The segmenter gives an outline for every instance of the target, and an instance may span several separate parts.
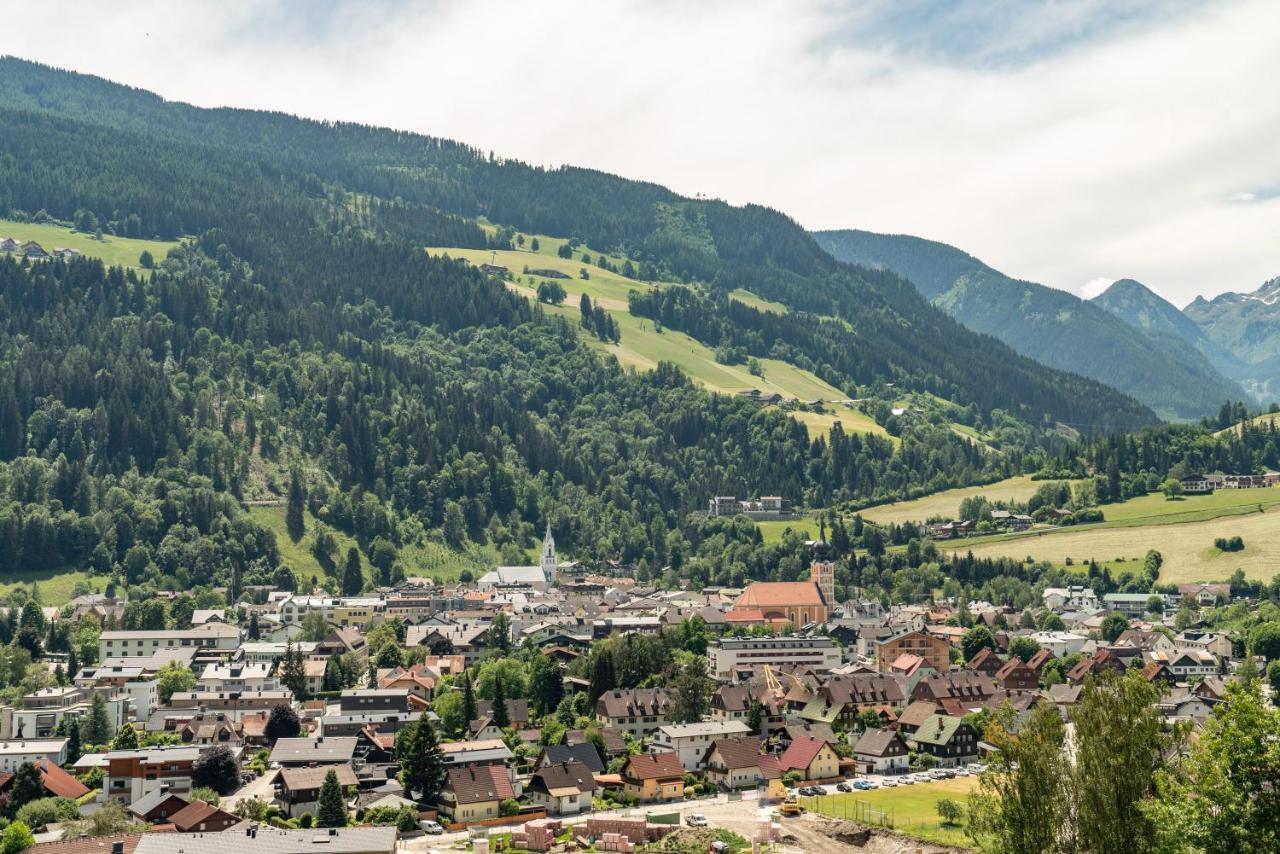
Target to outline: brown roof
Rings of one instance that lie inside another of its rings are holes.
[[[111,854],[113,843],[122,842],[124,854],[133,854],[143,834],[139,832],[95,837],[84,837],[76,839],[38,843],[25,850],[33,854]]]
[[[788,770],[795,769],[799,770],[807,769],[827,742],[814,738],[802,737],[794,740],[780,758],[780,764],[782,768]]]
[[[733,769],[759,767],[761,762],[761,743],[759,739],[754,737],[741,737],[716,740],[708,750],[708,756],[712,752],[718,752],[727,768]]]
[[[593,791],[597,788],[592,769],[583,763],[574,761],[545,766],[534,773],[532,786],[544,788],[549,792],[559,789],[575,789],[579,791]]]
[[[919,726],[931,716],[937,713],[937,705],[931,701],[921,700],[910,703],[898,717],[898,726]]]
[[[811,581],[796,582],[755,582],[749,585],[737,599],[735,606],[741,608],[772,608],[792,606],[820,606],[824,604],[818,585]]]
[[[820,693],[826,697],[832,705],[865,704],[901,704],[905,698],[901,684],[891,676],[884,674],[856,674],[846,677],[832,678],[820,689]]]
[[[281,779],[287,789],[293,791],[319,790],[330,770],[335,771],[340,786],[344,787],[358,785],[358,780],[350,764],[333,765],[299,768],[285,768],[280,771]]]
[[[889,729],[867,729],[859,739],[854,748],[855,754],[880,757],[899,755],[905,755],[908,751],[907,746],[897,731]]]
[[[170,817],[169,821],[181,832],[186,832],[197,829],[218,830],[240,822],[236,816],[202,800],[197,799]],[[201,823],[212,823],[219,825],[215,827],[200,828]]]
[[[501,765],[488,765],[449,769],[446,789],[452,791],[458,804],[469,804],[489,801],[511,799],[515,797],[508,775],[506,767]]]
[[[683,767],[677,754],[673,752],[662,752],[647,754],[638,754],[630,756],[623,771],[624,777],[641,780],[683,777]]]
[[[616,689],[601,695],[597,701],[596,710],[597,714],[606,717],[663,716],[670,705],[670,698],[666,690],[660,689]]]
[[[31,763],[39,770],[45,789],[50,795],[75,800],[87,794],[90,790],[74,777],[57,765],[52,763],[47,759],[41,759]],[[13,776],[12,772],[0,774],[0,788],[8,786]]]

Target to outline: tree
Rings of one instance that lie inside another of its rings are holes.
[[[537,298],[539,302],[560,305],[565,301],[567,294],[563,286],[554,281],[546,281],[539,284],[537,291]]]
[[[1262,656],[1269,662],[1280,658],[1280,621],[1271,621],[1259,625],[1252,629],[1249,634],[1248,646],[1251,654]]]
[[[970,801],[969,833],[982,851],[1004,854],[1038,854],[1061,851],[1060,844],[1067,834],[1070,765],[1063,751],[1065,729],[1059,713],[1049,704],[1039,704],[1033,708],[1026,725],[1016,734],[1009,731],[1013,713],[1004,712],[988,725],[985,739],[999,749],[989,760],[987,772],[979,778],[979,788]]]
[[[1008,651],[1011,656],[1015,656],[1026,662],[1041,650],[1040,644],[1031,637],[1019,635],[1009,639]]]
[[[352,546],[348,550],[342,580],[342,591],[344,595],[349,596],[357,595],[363,590],[364,584],[360,555],[356,547]]]
[[[140,253],[139,260],[139,266],[145,269],[153,269],[155,262],[152,253],[148,250],[144,250]]]
[[[1184,491],[1181,481],[1176,478],[1167,478],[1160,487],[1167,500],[1173,500],[1182,496]]]
[[[1155,850],[1154,827],[1138,806],[1153,793],[1154,774],[1161,765],[1166,741],[1161,734],[1161,719],[1155,707],[1159,692],[1136,668],[1122,675],[1088,682],[1072,715],[1076,744],[1072,802],[1076,821],[1076,836],[1081,850],[1139,854]]]
[[[202,786],[207,787],[224,796],[232,793],[239,786],[239,767],[231,750],[227,745],[218,744],[205,751],[193,764],[191,777],[193,786]]]
[[[474,720],[478,718],[478,713],[473,684],[469,671],[463,671],[462,709],[464,717],[464,726]]]
[[[1039,621],[1038,627],[1040,631],[1061,631],[1065,630],[1065,624],[1059,615],[1051,611],[1043,614]]]
[[[286,530],[291,540],[295,543],[299,542],[305,534],[305,513],[306,491],[301,471],[296,465],[291,468],[289,488],[287,494],[286,517]]]
[[[171,602],[169,610],[170,619],[175,629],[190,629],[192,625],[192,620],[196,604],[194,598],[188,595],[180,595]]]
[[[301,640],[313,643],[318,643],[324,640],[330,633],[330,625],[320,610],[310,610],[304,616],[301,623],[299,636]]]
[[[17,854],[35,845],[35,838],[29,827],[21,821],[14,821],[4,828],[0,835],[0,854]]]
[[[1156,794],[1142,804],[1144,812],[1156,830],[1160,852],[1202,852],[1206,854],[1280,850],[1280,730],[1280,711],[1264,703],[1257,690],[1229,683],[1222,703],[1218,704],[1183,762],[1156,772]]]
[[[396,736],[396,756],[401,765],[404,786],[411,792],[417,792],[421,803],[431,804],[436,802],[446,780],[447,774],[436,734],[429,721],[422,717],[403,728]]]
[[[506,701],[504,685],[500,675],[495,678],[493,688],[492,711],[491,719],[494,725],[500,728],[507,728],[510,724],[509,712]]]
[[[329,828],[346,826],[348,822],[348,817],[344,795],[338,781],[336,770],[330,769],[325,776],[318,795],[315,826]]]
[[[286,644],[286,648],[280,664],[280,680],[294,695],[300,702],[309,698],[309,694],[305,669],[305,662],[301,650],[293,645],[290,639]]]
[[[540,717],[554,711],[563,697],[563,677],[559,668],[545,655],[539,653],[534,656],[529,666],[529,698],[532,702],[535,715]]]
[[[1146,607],[1146,612],[1149,614],[1163,616],[1166,604],[1163,596],[1157,594],[1153,594],[1147,598]]]
[[[494,616],[486,636],[491,647],[497,650],[504,656],[509,655],[511,648],[511,624],[510,619],[505,613],[499,612]]]
[[[753,699],[750,705],[748,713],[747,724],[752,734],[759,735],[763,735],[764,712],[764,708],[761,702],[757,699]]]
[[[995,650],[995,642],[991,631],[985,626],[980,625],[969,629],[964,633],[961,639],[961,648],[966,662],[971,660],[984,648]]]
[[[112,750],[132,750],[139,748],[139,742],[136,729],[131,724],[126,722],[120,726],[110,745]]]
[[[78,718],[71,718],[66,722],[65,734],[67,741],[67,764],[72,765],[82,756],[82,746],[81,725]]]
[[[1266,675],[1271,692],[1271,698],[1274,704],[1280,706],[1280,660],[1272,660],[1267,664]]]
[[[95,692],[91,700],[90,709],[84,729],[83,734],[87,742],[93,745],[105,745],[111,736],[111,726],[107,712],[105,698],[101,692]]]
[[[249,640],[258,641],[261,637],[261,631],[257,613],[256,611],[251,614],[247,632]]]
[[[297,713],[291,704],[285,703],[279,703],[272,708],[264,733],[268,741],[274,744],[279,738],[296,738],[301,730],[301,723]]]
[[[592,673],[589,686],[589,698],[593,704],[602,695],[614,689],[616,684],[612,657],[607,650],[598,647],[594,657]]]
[[[10,792],[9,809],[14,813],[26,804],[44,797],[45,791],[43,779],[39,769],[33,764],[29,762],[23,762],[15,773]]]
[[[695,658],[682,667],[672,681],[672,699],[670,717],[672,723],[689,723],[700,722],[710,711],[710,697],[715,683],[707,676],[705,659]]]
[[[173,695],[178,692],[185,692],[193,690],[197,681],[194,673],[188,668],[176,661],[171,661],[162,666],[157,673],[158,686],[157,688],[158,696],[162,704],[169,703]],[[90,744],[95,742],[86,734]]]
[[[1117,612],[1112,612],[1105,617],[1100,627],[1100,632],[1104,640],[1110,643],[1114,643],[1118,637],[1130,628],[1129,620],[1124,615]]]
[[[953,799],[945,798],[939,800],[936,805],[937,814],[942,818],[944,824],[949,825],[957,825],[960,821],[964,813],[964,809],[960,802]]]

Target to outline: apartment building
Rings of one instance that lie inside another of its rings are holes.
[[[199,648],[231,652],[238,648],[242,634],[238,627],[215,622],[186,630],[114,630],[101,632],[99,647],[99,658],[103,660],[110,658],[135,658],[150,657],[161,649],[172,648]]]
[[[823,636],[806,637],[796,636],[769,637],[723,638],[708,649],[709,668],[711,675],[718,679],[728,681],[737,672],[760,669],[767,665],[772,668],[789,667],[805,667],[822,673],[841,665],[841,650],[833,639]]]

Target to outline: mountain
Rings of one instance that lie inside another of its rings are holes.
[[[814,234],[820,245],[841,261],[891,270],[913,283],[923,296],[971,329],[994,336],[1018,352],[1047,365],[1095,379],[1136,398],[1166,418],[1188,421],[1217,411],[1223,402],[1244,397],[1243,389],[1221,374],[1200,351],[1182,346],[1180,340],[1139,331],[1101,307],[1060,290],[1009,277],[955,247],[915,237],[841,229]]]
[[[1232,357],[1231,375],[1263,403],[1280,400],[1280,277],[1267,282],[1251,293],[1223,293],[1210,300],[1199,297],[1184,308],[1184,314],[1197,324],[1211,344]]]
[[[483,245],[485,235],[473,224],[478,216],[517,231],[573,237],[601,250],[616,250],[637,262],[640,278],[693,282],[720,296],[740,288],[791,308],[785,319],[736,304],[731,335],[752,356],[781,353],[846,391],[889,382],[911,390],[927,391],[986,413],[999,408],[1036,424],[1055,420],[1089,430],[1131,429],[1154,421],[1150,410],[1100,384],[1044,367],[952,322],[892,275],[835,262],[794,220],[767,208],[683,198],[662,187],[574,167],[542,169],[488,155],[457,142],[386,129],[301,120],[284,114],[228,109],[209,110],[166,101],[151,93],[14,59],[0,60],[0,108],[6,109],[6,143],[13,157],[0,168],[8,206],[70,218],[86,207],[101,221],[138,222],[141,233],[170,237],[221,226],[231,216],[250,216],[245,203],[224,191],[232,183],[215,169],[197,178],[170,162],[170,156],[208,157],[211,163],[245,161],[270,187],[284,178],[296,179],[312,199],[337,189],[379,203],[379,226],[421,244],[446,229],[452,238],[433,245]],[[148,143],[126,153],[117,141],[99,132],[102,150],[62,152],[50,144],[64,120],[146,137]],[[109,154],[121,173],[96,184],[78,178]],[[66,167],[22,168],[52,156],[69,162]],[[156,183],[176,172],[188,186],[174,188]],[[217,181],[221,210],[209,204],[209,183]],[[165,144],[184,146],[195,154],[170,155]]]

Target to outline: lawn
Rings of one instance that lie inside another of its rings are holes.
[[[1182,583],[1224,580],[1239,567],[1249,577],[1267,581],[1280,570],[1280,511],[1272,501],[1265,512],[1256,511],[1256,499],[1252,513],[1245,506],[1228,504],[1200,509],[1200,514],[1217,513],[1217,518],[1189,519],[1190,514],[1167,514],[1162,525],[1156,516],[1136,516],[1103,523],[987,540],[963,540],[938,544],[973,552],[975,556],[1025,558],[1062,564],[1070,557],[1077,565],[1092,559],[1109,562],[1119,558],[1140,561],[1150,548],[1159,551],[1165,560],[1159,576],[1162,582]],[[1212,546],[1216,538],[1240,535],[1245,541],[1244,551],[1223,554]],[[1103,508],[1108,517],[1122,506]],[[1248,490],[1256,494],[1272,490]],[[1168,502],[1177,507],[1185,502]]]
[[[74,231],[66,227],[48,224],[23,223],[0,219],[0,237],[11,237],[20,241],[35,240],[49,253],[55,248],[73,248],[88,256],[99,258],[108,264],[129,267],[138,267],[140,254],[145,250],[150,251],[157,263],[163,259],[171,248],[177,246],[176,242],[133,239],[106,235],[99,241],[93,235]]]
[[[900,523],[912,521],[923,521],[932,516],[956,517],[962,499],[982,495],[993,501],[1026,501],[1042,484],[1025,475],[1013,477],[986,485],[951,489],[917,499],[873,507],[860,511],[863,517],[881,524]]]
[[[769,312],[777,314],[784,314],[788,313],[788,307],[780,302],[770,301],[747,290],[739,288],[734,290],[729,293],[730,298],[743,304],[763,312]]]
[[[977,778],[969,777],[847,794],[830,795],[817,798],[801,798],[800,802],[808,809],[822,814],[874,824],[880,819],[897,832],[944,845],[965,846],[970,843],[962,826],[944,826],[936,810],[937,801],[948,798],[965,803],[978,785]]]
[[[792,520],[772,520],[756,521],[756,526],[760,529],[763,539],[767,543],[781,542],[784,532],[788,529],[793,529],[802,533],[805,539],[817,539],[819,532],[819,524],[817,520],[810,517]]]
[[[81,583],[87,584],[94,592],[102,592],[108,580],[105,576],[95,576],[79,570],[23,570],[10,574],[9,580],[0,584],[0,598],[6,599],[13,590],[19,588],[29,591],[32,583],[37,583],[39,590],[41,603],[49,607],[62,605],[74,598],[76,586]]]
[[[616,357],[623,366],[648,371],[664,360],[680,366],[691,379],[710,390],[728,394],[754,389],[804,401],[823,400],[828,407],[827,414],[797,412],[792,415],[807,427],[811,435],[825,434],[838,419],[847,432],[874,432],[885,436],[883,429],[863,413],[831,402],[848,398],[841,390],[792,364],[774,359],[758,359],[762,375],[753,375],[746,364],[727,365],[716,362],[714,351],[682,332],[656,328],[651,320],[631,315],[628,309],[628,293],[633,290],[645,290],[666,285],[638,281],[581,261],[584,252],[595,260],[600,253],[590,248],[580,246],[574,259],[561,259],[555,253],[564,240],[538,235],[539,250],[536,254],[528,246],[532,243],[526,234],[526,248],[514,250],[493,250],[435,247],[425,249],[429,254],[463,258],[474,264],[491,263],[506,267],[515,279],[507,284],[513,291],[533,300],[540,283],[553,280],[564,288],[568,298],[559,306],[543,305],[543,310],[575,321],[579,316],[578,302],[583,292],[608,311],[618,324],[621,337],[619,344],[605,344],[591,337],[591,345]],[[549,279],[524,273],[524,268],[553,269],[567,274],[569,279]],[[763,301],[744,291],[734,297],[769,310],[785,307]],[[611,257],[610,264],[620,267],[625,259]],[[587,269],[590,278],[581,279],[580,270]]]

